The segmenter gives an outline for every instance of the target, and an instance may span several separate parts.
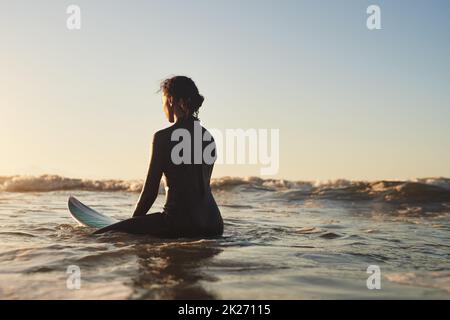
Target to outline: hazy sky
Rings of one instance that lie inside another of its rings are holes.
[[[450,175],[450,1],[343,1],[184,0],[180,1],[60,1],[34,1],[0,0],[0,175],[53,173],[74,177],[101,178],[143,178],[146,173],[151,135],[154,131],[167,126],[157,91],[161,79],[174,74],[191,75],[206,99],[200,115],[203,125],[213,128],[280,128],[280,170],[277,176],[289,179],[392,179]],[[259,174],[259,166],[217,165],[214,176],[245,176]],[[69,31],[66,27],[66,8],[70,3],[81,6],[82,24],[80,31]],[[371,3],[381,6],[381,30],[368,31],[366,9]]]

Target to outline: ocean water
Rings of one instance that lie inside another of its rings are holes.
[[[372,182],[337,180],[322,183],[251,178],[219,178],[212,182],[213,191],[225,221],[225,233],[220,239],[155,239],[150,237],[121,234],[91,235],[92,230],[77,225],[67,210],[67,198],[73,195],[96,210],[119,219],[129,218],[142,186],[140,181],[98,181],[62,178],[57,176],[27,177],[0,177],[0,298],[5,299],[401,299],[450,299],[450,179],[440,178],[419,179],[412,181],[378,181]],[[371,265],[379,266],[381,289],[367,289],[367,268]],[[77,290],[67,286],[67,268],[74,265],[80,268],[81,287]],[[161,193],[151,211],[161,210],[165,197]]]

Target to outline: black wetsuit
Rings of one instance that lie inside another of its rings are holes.
[[[118,231],[137,234],[146,234],[161,237],[213,237],[223,235],[223,221],[218,207],[211,192],[210,181],[216,155],[214,140],[207,130],[200,126],[199,122],[193,117],[189,117],[177,121],[174,125],[159,131],[154,135],[152,153],[147,177],[139,200],[132,218],[120,222],[96,231],[97,234],[109,231]],[[163,212],[146,215],[158,195],[159,185],[163,174],[166,181],[166,200]],[[184,146],[190,145],[190,151],[185,149],[179,150],[181,140]],[[212,155],[213,159],[203,157],[204,153]],[[210,140],[205,142],[202,138],[205,134]],[[174,139],[173,134],[176,129],[182,129],[177,131]],[[176,160],[172,154],[173,149],[175,154]],[[181,164],[179,155],[183,159]]]

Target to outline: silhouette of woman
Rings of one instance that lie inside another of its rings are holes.
[[[214,140],[208,131],[199,124],[198,112],[204,100],[193,80],[184,76],[177,76],[164,80],[161,84],[160,90],[162,94],[163,109],[169,122],[175,124],[155,133],[153,139],[152,154],[146,180],[132,218],[117,223],[98,230],[96,234],[112,231],[117,231],[136,234],[145,234],[160,237],[215,237],[223,234],[223,221],[218,207],[211,192],[210,181],[216,155]],[[166,185],[166,200],[163,212],[147,214],[154,202],[158,194],[160,181],[164,174]],[[206,135],[210,137],[209,141],[194,141],[195,131],[201,129],[202,137]],[[183,146],[189,146],[189,150],[183,149],[179,152],[172,152],[180,148],[173,148],[181,143],[176,140],[183,136]],[[212,159],[205,159],[204,154],[211,150]]]

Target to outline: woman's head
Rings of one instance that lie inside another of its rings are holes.
[[[161,82],[160,89],[162,95],[164,111],[170,122],[174,122],[174,115],[179,118],[190,116],[198,117],[199,108],[201,107],[204,100],[204,97],[200,94],[198,89],[193,80],[184,76],[175,76]]]

